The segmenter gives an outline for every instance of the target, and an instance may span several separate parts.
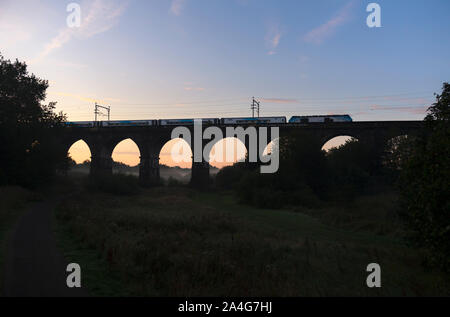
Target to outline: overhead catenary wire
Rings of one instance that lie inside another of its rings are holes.
[[[279,98],[259,97],[256,98],[262,100],[266,103],[280,103],[287,104],[323,102],[324,101],[335,102],[358,101],[368,101],[372,99],[386,98],[390,98],[411,95],[417,95],[413,98],[429,98],[433,97],[433,93],[429,92],[413,92],[405,93],[382,95],[363,96],[353,97],[342,97],[310,98],[297,97],[287,98]],[[129,102],[125,103],[119,102],[109,102],[113,106],[172,106],[209,104],[209,106],[219,106],[229,105],[231,101],[234,101],[230,104],[234,104],[238,101],[245,101],[249,98],[231,98],[229,99],[203,100],[185,102],[181,101],[177,101],[168,103],[159,103],[137,102]],[[87,104],[77,104],[76,106],[84,106]]]
[[[398,109],[412,107],[420,107],[427,106],[429,103],[417,103],[415,104],[387,104],[371,105],[371,104],[355,106],[351,106],[343,108],[339,105],[339,110],[345,110],[349,111],[354,110],[364,110],[362,109],[371,110],[375,109],[378,107],[382,108],[385,107],[397,107]],[[216,110],[212,111],[208,108],[198,109],[189,109],[187,112],[186,109],[169,109],[165,108],[165,113],[170,112],[175,112],[178,114],[194,113],[198,112],[205,113],[217,114],[234,112],[244,112],[242,109],[242,105],[236,105],[236,109],[232,108],[232,110]],[[154,109],[150,109],[147,111],[140,109],[118,109],[114,112],[119,115],[126,114],[156,114],[162,111],[154,111]],[[289,110],[287,106],[283,106],[283,109],[275,110],[269,110],[265,111],[266,113],[275,112],[282,112],[305,111],[313,111],[317,110],[317,106],[302,106],[301,109],[290,109]],[[331,110],[337,110],[336,106],[330,105],[322,105],[322,111]],[[231,107],[226,107],[229,109]]]
[[[364,111],[401,110],[404,108],[422,108],[431,104],[432,100],[431,95],[426,92],[411,92],[407,93],[339,98],[287,98],[283,99],[260,97],[260,99],[269,105],[265,113],[269,115],[274,114],[281,115],[313,112],[330,113],[352,113]],[[124,117],[146,116],[150,119],[167,117],[182,116],[196,117],[207,116],[215,116],[219,117],[227,115],[235,115],[245,116],[245,111],[241,110],[243,105],[240,101],[249,100],[246,98],[231,98],[227,99],[203,100],[186,102],[164,103],[119,103],[111,102],[111,106],[115,106],[115,118]],[[75,116],[79,118],[86,118],[90,115],[86,112],[80,113],[79,110],[88,106],[84,104],[77,105],[73,105],[58,108],[66,113],[76,112]],[[282,109],[272,110],[273,104],[282,105]],[[396,101],[402,101],[402,103],[394,104]],[[259,110],[254,103],[255,107],[253,110]],[[228,110],[217,109],[225,107]],[[343,104],[348,105],[343,108]]]

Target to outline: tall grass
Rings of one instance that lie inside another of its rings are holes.
[[[150,296],[277,296],[412,295],[441,295],[448,290],[446,282],[441,273],[425,272],[421,269],[418,253],[390,239],[378,239],[373,235],[344,231],[324,225],[307,215],[285,211],[260,210],[238,205],[233,202],[226,203],[221,196],[210,192],[206,198],[199,198],[197,194],[185,188],[154,188],[132,197],[112,195],[104,193],[84,193],[69,199],[60,205],[56,213],[58,222],[79,248],[95,251],[104,265],[105,272],[113,272],[114,278],[124,286],[127,294]],[[367,276],[366,267],[371,262],[378,262],[383,267],[383,287],[379,289],[370,289],[364,284]]]
[[[399,219],[398,212],[398,196],[393,192],[388,193],[382,193],[375,195],[360,196],[349,202],[331,203],[324,203],[312,207],[306,206],[294,207],[294,211],[304,213],[320,219],[323,223],[349,231],[365,231],[373,233],[377,235],[388,235],[400,238],[404,235],[404,223]]]
[[[95,178],[86,178],[85,185],[86,188],[91,191],[108,193],[116,195],[133,195],[139,193],[139,188],[138,179],[135,175],[123,174],[119,173],[115,174],[96,176]]]

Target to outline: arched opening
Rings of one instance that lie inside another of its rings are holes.
[[[191,177],[192,159],[192,151],[188,143],[184,140],[180,138],[176,138],[169,141],[163,146],[159,154],[160,174],[161,179],[166,183],[171,184],[180,183],[185,184],[189,183]]]
[[[279,149],[280,143],[280,138],[276,138],[267,145],[263,152],[263,155],[270,155],[275,148]]]
[[[69,162],[69,167],[68,165],[69,170],[68,172],[71,176],[76,175],[88,175],[90,171],[91,153],[90,149],[87,143],[83,140],[78,140],[69,148],[68,152]]]
[[[135,142],[131,139],[125,139],[116,145],[112,153],[112,158],[113,162],[112,167],[112,172],[116,174],[118,173],[139,176],[140,151],[138,147]]]
[[[322,146],[322,150],[326,152],[328,152],[333,149],[336,149],[341,147],[349,142],[355,141],[359,141],[357,139],[351,136],[337,136],[329,140]]]
[[[229,137],[221,140],[216,143],[211,150],[209,156],[210,170],[210,174],[213,175],[217,174],[219,170],[227,166],[231,166],[237,162],[244,161],[247,153],[247,150],[244,144],[237,138],[233,137]]]

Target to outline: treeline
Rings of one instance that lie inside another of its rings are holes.
[[[419,134],[412,137],[402,136],[393,139],[384,146],[352,140],[340,147],[331,150],[327,153],[321,150],[321,144],[312,136],[294,133],[282,139],[279,144],[280,158],[280,168],[276,174],[260,174],[258,168],[250,169],[244,162],[222,169],[216,177],[217,188],[234,190],[241,202],[267,208],[281,208],[287,206],[297,206],[316,207],[322,203],[345,204],[364,194],[374,194],[384,191],[395,190],[400,196],[399,214],[406,225],[410,241],[427,251],[427,263],[438,266],[450,272],[450,85],[444,82],[441,94],[436,94],[436,101],[428,110],[424,128]]]
[[[78,166],[79,167],[90,167],[91,163],[91,161],[90,160],[86,160],[81,163],[78,163],[75,161],[69,156],[68,159],[68,168],[70,169]],[[127,164],[120,162],[114,161],[113,159],[112,164],[112,166],[113,168],[130,169],[138,168],[138,165],[134,166],[131,166]]]
[[[422,135],[415,139],[403,143],[399,152],[402,169],[399,180],[399,187],[402,195],[401,208],[401,216],[405,219],[411,230],[410,237],[415,244],[429,250],[427,261],[431,264],[437,264],[450,273],[450,143],[450,84],[444,83],[442,93],[436,95],[436,101],[428,110],[428,114],[425,119],[426,127]]]
[[[91,162],[90,160],[86,160],[81,163],[78,163],[75,161],[69,156],[67,159],[68,168],[70,169],[78,166],[89,167],[90,167]],[[113,159],[112,163],[112,167],[114,168],[129,169],[135,169],[139,168],[139,164],[137,165],[132,166],[122,162],[114,161]],[[159,164],[160,169],[164,169],[185,170],[190,170],[190,168],[185,168],[177,166],[170,166],[163,164]],[[218,168],[213,167],[209,167],[212,169],[216,169]]]
[[[58,143],[55,136],[59,134],[58,129],[62,128],[62,124],[66,119],[62,113],[55,113],[55,103],[43,104],[48,86],[48,82],[28,73],[26,64],[17,60],[13,62],[6,60],[0,54],[0,181],[0,185],[8,184],[19,185],[27,187],[35,187],[44,182],[51,180],[58,168],[63,168],[67,163],[67,155]]]
[[[353,139],[348,141],[343,145],[328,152],[322,151],[320,141],[311,135],[293,133],[277,143],[280,154],[280,167],[277,173],[271,174],[261,174],[258,168],[249,169],[247,163],[239,163],[221,170],[217,176],[216,183],[219,188],[234,189],[242,202],[266,208],[281,208],[288,205],[314,207],[322,201],[350,202],[358,195],[382,190],[389,186],[391,180],[398,171],[385,164],[390,159],[385,156],[385,151],[375,147],[371,144],[366,144]]]

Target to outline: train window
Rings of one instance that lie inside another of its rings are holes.
[[[325,118],[325,122],[332,122],[335,121],[331,118]]]
[[[308,123],[309,121],[309,119],[307,118],[303,118],[299,121],[302,123]]]

